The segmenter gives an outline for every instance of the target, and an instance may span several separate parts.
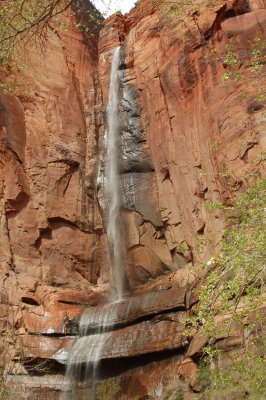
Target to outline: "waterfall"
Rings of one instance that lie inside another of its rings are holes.
[[[79,337],[73,347],[69,355],[67,373],[66,372],[67,389],[60,398],[62,400],[70,400],[79,399],[79,388],[82,387],[82,382],[86,383],[90,382],[90,387],[88,390],[88,400],[94,400],[96,395],[96,390],[97,378],[102,350],[108,337],[112,334],[113,322],[111,322],[116,320],[117,304],[122,301],[125,288],[125,271],[123,261],[123,230],[120,212],[122,202],[121,187],[119,173],[119,151],[120,147],[119,138],[119,129],[120,125],[119,116],[119,105],[120,81],[119,76],[120,46],[114,50],[110,79],[109,98],[107,109],[107,132],[105,176],[106,195],[108,206],[107,238],[110,256],[112,271],[112,293],[111,298],[112,302],[101,307],[97,307],[97,310],[86,310],[82,316],[79,325]],[[81,362],[78,361],[80,353],[84,355],[83,343],[86,339],[87,349],[84,363],[84,356]]]
[[[122,203],[121,189],[119,173],[119,115],[119,95],[120,83],[118,67],[119,67],[120,51],[120,47],[117,47],[114,52],[111,71],[109,95],[109,100],[107,108],[107,123],[108,127],[107,132],[107,189],[110,202],[107,229],[107,237],[111,261],[113,281],[113,300],[121,300],[124,292],[124,276],[122,226],[120,211]]]

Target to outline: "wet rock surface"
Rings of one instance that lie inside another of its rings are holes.
[[[80,322],[80,328],[83,334],[88,334],[98,330],[104,322],[104,330],[109,328],[113,329],[117,326],[129,324],[141,319],[146,319],[151,316],[172,310],[181,310],[186,308],[185,301],[186,288],[176,287],[164,290],[160,290],[142,295],[142,296],[131,297],[116,303],[111,303],[104,306],[100,306],[93,308],[87,308],[82,315]],[[106,316],[102,319],[100,316],[104,314]]]
[[[181,348],[185,346],[186,340],[183,335],[181,321],[175,321],[171,315],[165,315],[157,320],[151,321],[145,321],[133,326],[122,328],[110,333],[102,333],[100,339],[96,335],[79,338],[74,348],[70,361],[71,365],[93,362],[98,355],[97,343],[99,340],[105,343],[101,349],[100,359],[121,358],[133,357],[142,354],[153,353]],[[90,355],[88,359],[88,354]]]

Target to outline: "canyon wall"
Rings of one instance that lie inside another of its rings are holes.
[[[189,346],[180,332],[181,321],[185,313],[196,300],[191,290],[202,274],[200,264],[213,256],[215,247],[227,222],[219,208],[212,213],[205,205],[217,201],[230,205],[230,198],[247,187],[255,173],[262,174],[265,143],[265,97],[256,95],[266,86],[264,70],[258,74],[250,72],[255,39],[265,40],[266,0],[228,2],[218,0],[213,7],[203,6],[184,23],[177,22],[176,16],[159,10],[150,0],[141,0],[128,16],[116,14],[106,20],[98,41],[79,32],[71,11],[66,15],[71,25],[67,31],[50,37],[44,55],[36,50],[31,56],[30,69],[34,82],[34,96],[2,94],[0,98],[1,167],[1,301],[0,310],[2,358],[15,385],[25,385],[38,393],[42,386],[49,390],[47,399],[57,398],[67,353],[77,332],[77,318],[85,308],[105,303],[110,277],[110,265],[105,233],[107,203],[104,189],[106,112],[113,48],[121,46],[120,76],[121,80],[120,106],[121,116],[120,170],[123,199],[122,213],[125,236],[125,266],[130,289],[136,294],[149,296],[162,291],[162,299],[151,313],[155,318],[118,330],[106,353],[113,349],[112,358],[131,360],[120,363],[115,374],[121,374],[125,399],[153,392],[160,394],[164,386],[177,376],[193,375],[197,367],[193,359],[203,345],[196,340]],[[243,79],[221,82],[230,69],[225,62],[228,43],[238,57]],[[139,346],[127,348],[144,330],[146,334]],[[42,369],[41,377],[36,377],[38,369]],[[172,298],[178,298],[177,304],[172,305]],[[197,380],[192,385],[197,393]],[[122,339],[121,353],[117,352]],[[162,310],[169,312],[160,317]]]
[[[222,78],[229,68],[225,65],[226,45],[230,44],[239,58],[243,70],[247,70],[251,63],[249,56],[256,37],[263,37],[263,22],[265,18],[264,4],[256,2],[247,9],[239,3],[239,10],[244,14],[232,17],[235,8],[221,1],[210,8],[204,7],[184,26],[175,23],[175,14],[160,14],[150,2],[141,2],[126,19],[118,15],[111,18],[102,31],[99,44],[99,79],[103,88],[103,101],[105,105],[108,92],[109,67],[113,47],[118,45],[123,37],[122,48],[125,56],[121,67],[122,91],[121,152],[122,156],[121,167],[127,237],[128,275],[132,287],[146,282],[160,274],[181,268],[192,262],[197,265],[211,257],[224,225],[222,214],[209,213],[204,204],[218,201],[228,202],[233,193],[246,186],[255,170],[260,169],[259,165],[263,147],[263,104],[259,104],[254,95],[264,86],[264,76],[254,76],[222,85]],[[241,93],[245,93],[246,102],[240,102]]]
[[[11,374],[28,374],[20,361],[24,358],[38,356],[40,347],[45,347],[48,358],[61,347],[65,336],[69,333],[67,327],[76,314],[80,314],[84,306],[98,303],[103,296],[92,291],[100,274],[100,265],[108,265],[100,260],[105,253],[106,246],[101,236],[101,219],[97,211],[94,189],[94,171],[97,158],[98,115],[101,109],[101,100],[97,80],[98,53],[96,40],[89,36],[83,35],[78,31],[73,13],[69,11],[65,16],[68,21],[68,29],[59,35],[51,34],[45,50],[33,49],[30,55],[30,61],[23,77],[33,94],[23,93],[18,97],[3,93],[0,98],[1,128],[1,230],[0,254],[1,260],[0,280],[1,308],[1,346],[2,362]],[[22,348],[29,349],[24,355]]]

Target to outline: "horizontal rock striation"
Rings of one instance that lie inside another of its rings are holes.
[[[186,288],[175,287],[175,288],[157,291],[141,295],[142,296],[131,297],[116,303],[111,303],[104,306],[100,306],[93,308],[87,308],[82,315],[79,325],[81,334],[86,335],[96,332],[101,328],[104,330],[113,329],[117,326],[129,324],[138,320],[142,319],[171,310],[181,310],[186,308],[185,302]]]
[[[84,363],[87,364],[92,363],[98,359],[98,348],[99,342],[104,342],[102,349],[101,347],[100,359],[111,359],[132,357],[156,352],[167,351],[184,347],[186,340],[182,332],[182,326],[179,321],[171,320],[171,315],[167,314],[161,320],[147,321],[142,322],[135,326],[131,326],[119,329],[112,333],[102,333],[100,340],[98,335],[86,336],[79,338],[71,355],[70,362],[71,366]]]

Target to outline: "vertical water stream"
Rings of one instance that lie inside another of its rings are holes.
[[[122,224],[120,212],[122,202],[121,187],[119,173],[119,129],[120,125],[119,118],[120,84],[119,73],[120,51],[120,46],[114,50],[110,77],[109,97],[107,109],[107,134],[105,178],[106,193],[108,208],[107,236],[112,272],[112,284],[111,303],[102,307],[95,312],[85,312],[81,318],[79,326],[79,337],[72,349],[69,356],[66,376],[68,389],[61,396],[60,400],[77,400],[84,397],[79,396],[80,384],[90,382],[88,393],[85,399],[92,400],[96,399],[96,386],[102,349],[108,336],[112,334],[112,328],[110,321],[115,320],[116,304],[123,299],[125,283],[125,271],[123,263],[123,253]],[[84,338],[89,339],[85,366],[83,361],[81,364],[74,361],[77,357],[78,353],[84,351],[82,344]],[[97,326],[96,330],[91,327]]]
[[[117,47],[114,52],[112,64],[110,80],[109,99],[107,110],[107,119],[108,131],[107,140],[107,189],[110,200],[107,230],[107,236],[112,268],[113,284],[113,301],[121,300],[123,295],[124,287],[124,274],[122,236],[122,225],[120,213],[122,199],[119,172],[119,98],[120,83],[118,67],[119,67],[120,51],[120,47]]]

